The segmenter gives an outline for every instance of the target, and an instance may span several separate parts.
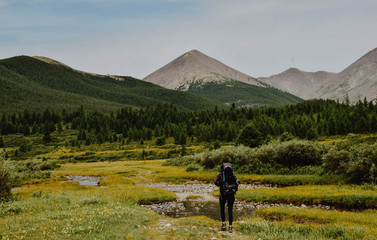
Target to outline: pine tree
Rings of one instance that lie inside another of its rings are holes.
[[[43,130],[44,135],[43,140],[46,144],[47,143],[51,142],[52,138],[51,140],[51,134],[50,136],[51,130],[51,128],[47,122],[45,125],[44,123]]]
[[[2,136],[0,136],[0,148],[6,147],[5,146],[4,140]]]
[[[186,155],[187,154],[187,150],[185,146],[186,145],[182,145],[181,151],[181,155],[182,157]]]
[[[262,135],[259,130],[257,130],[255,126],[253,124],[249,124],[242,130],[237,140],[238,145],[239,144],[242,144],[249,147],[253,148],[258,146],[262,144],[263,138],[262,140]]]
[[[59,122],[57,125],[58,132],[61,133],[63,129],[62,124]]]

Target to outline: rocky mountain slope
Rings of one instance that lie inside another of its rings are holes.
[[[265,83],[280,89],[291,93],[304,99],[309,99],[318,98],[321,94],[320,90],[322,86],[327,85],[328,80],[336,76],[336,74],[323,71],[315,72],[305,72],[295,68],[290,68],[282,73],[268,77],[262,77],[258,79]]]
[[[254,78],[232,68],[196,50],[191,50],[144,78],[143,80],[149,82],[171,89],[189,92],[227,104],[236,103],[237,106],[282,105],[296,103],[303,100],[291,94],[281,91],[266,84]]]
[[[198,81],[203,83],[210,82],[215,82],[224,83],[230,80],[235,80],[258,86],[263,86],[263,83],[252,77],[230,67],[196,50],[192,50],[177,58],[163,67],[152,73],[143,79],[144,81],[151,82],[169,89],[186,90],[194,83]]]
[[[304,99],[321,98],[325,99],[327,98],[335,100],[344,101],[347,95],[349,99],[352,103],[365,98],[369,101],[375,99],[377,95],[377,47],[363,56],[344,70],[339,73],[331,73],[322,71],[313,73],[314,72],[304,72],[297,69],[289,69],[286,71],[279,74],[268,77],[259,78],[259,80],[265,83],[296,95]]]

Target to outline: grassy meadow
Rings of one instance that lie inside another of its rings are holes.
[[[32,175],[23,171],[19,175],[24,174],[28,177],[19,177],[15,185],[22,188],[12,191],[12,200],[0,203],[0,239],[256,239],[377,239],[377,193],[375,185],[353,185],[341,183],[325,176],[312,174],[292,175],[280,175],[236,174],[242,183],[271,184],[279,188],[240,189],[236,196],[237,201],[248,201],[287,204],[280,206],[258,208],[255,213],[255,217],[234,222],[235,233],[220,232],[220,222],[216,221],[204,216],[172,218],[157,214],[141,205],[177,200],[175,193],[159,189],[140,186],[140,184],[153,182],[184,183],[203,182],[211,184],[218,173],[216,169],[207,169],[200,166],[194,167],[167,165],[165,159],[169,151],[173,155],[179,152],[180,146],[176,146],[170,138],[164,146],[157,146],[151,141],[146,141],[142,144],[135,142],[124,144],[118,142],[77,146],[72,147],[59,140],[70,137],[69,131],[55,134],[56,143],[46,146],[37,144],[17,161],[9,161],[16,165],[37,166],[34,171],[49,174]],[[71,175],[100,176],[99,186],[83,186],[66,178]],[[10,135],[5,139],[9,145],[6,149],[12,157],[18,143],[18,135]],[[207,151],[210,145],[186,145],[189,154]],[[311,208],[313,204],[329,205],[337,209],[327,210]],[[148,157],[141,157],[143,151],[152,152]],[[201,196],[191,195],[187,199],[197,199]],[[304,204],[309,207],[297,207]]]

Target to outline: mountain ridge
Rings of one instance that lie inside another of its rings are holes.
[[[204,54],[195,49],[183,54],[159,69],[142,79],[145,81],[151,82],[170,89],[176,89],[187,90],[187,86],[185,89],[181,86],[187,85],[193,81],[207,77],[211,74],[217,74],[226,78],[236,80],[258,86],[263,86],[263,84],[258,80],[224,64],[217,60]],[[170,71],[175,69],[180,69],[180,72]]]
[[[302,101],[302,99],[269,86],[269,85],[224,64],[217,60],[202,53],[197,50],[191,50],[178,57],[149,75],[142,80],[151,82],[166,88],[189,92],[227,104],[235,102],[239,106],[283,105],[296,103]]]
[[[265,77],[257,78],[261,81],[298,96],[306,100],[314,98],[319,98],[343,101],[348,97],[351,103],[354,103],[365,98],[369,101],[376,98],[377,88],[377,47],[362,56],[339,73],[333,73],[324,71],[310,72],[305,72],[298,69],[294,70],[291,68],[286,70],[281,73]]]

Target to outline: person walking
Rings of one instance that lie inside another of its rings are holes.
[[[238,189],[239,181],[236,177],[233,172],[232,165],[231,163],[223,163],[220,169],[220,173],[216,176],[215,185],[220,187],[220,197],[219,195],[220,209],[221,217],[222,221],[221,230],[224,231],[226,230],[225,215],[225,203],[227,202],[228,209],[229,225],[229,233],[233,232],[232,224],[233,222],[233,207],[235,199],[235,195]]]

